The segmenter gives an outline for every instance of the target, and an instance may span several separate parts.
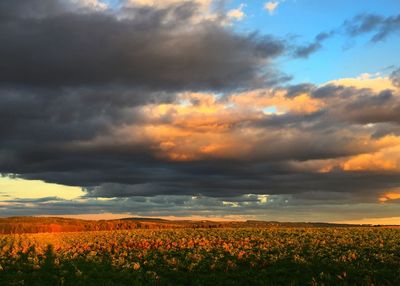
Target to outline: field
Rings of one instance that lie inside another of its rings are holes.
[[[273,227],[267,228],[184,229],[134,230],[0,235],[0,285],[190,285],[400,285],[400,229],[371,227],[357,228],[296,228]]]

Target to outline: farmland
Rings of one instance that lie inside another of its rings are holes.
[[[57,233],[18,234],[0,235],[0,285],[7,285],[400,285],[400,229],[393,228],[351,227],[347,228],[327,227],[323,228],[307,227],[270,227],[266,228],[221,228],[199,229],[188,228],[172,229],[146,229]]]

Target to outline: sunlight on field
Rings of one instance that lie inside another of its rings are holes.
[[[400,248],[400,229],[388,228],[273,228],[201,229],[132,230],[76,233],[4,235],[0,235],[0,275],[3,285],[21,285],[30,280],[31,285],[86,285],[91,281],[101,281],[101,285],[126,285],[400,285],[400,259],[398,255]]]
[[[93,220],[108,220],[126,218],[134,217],[134,215],[127,213],[114,214],[112,213],[99,213],[97,214],[81,214],[61,215],[52,215],[52,217],[69,218],[74,219]],[[44,218],[47,215],[43,215]]]
[[[356,220],[352,220],[340,221],[334,222],[337,223],[356,224],[364,224],[383,225],[400,225],[400,217],[386,217],[382,218],[367,218]]]

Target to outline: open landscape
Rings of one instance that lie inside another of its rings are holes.
[[[196,286],[400,286],[400,0],[13,0],[0,0],[0,286],[111,286],[115,285]]]
[[[19,218],[20,222],[35,221],[43,226],[52,226],[55,232],[6,234],[0,235],[0,277],[1,285],[263,285],[400,285],[400,227],[349,226],[329,224],[282,224],[274,222],[204,222],[141,220],[92,222],[79,220],[47,218]],[[88,227],[82,232],[58,232],[62,226],[107,225],[110,230],[94,231]],[[4,223],[0,228],[4,231]],[[53,227],[58,223],[58,228]]]

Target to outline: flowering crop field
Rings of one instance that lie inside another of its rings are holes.
[[[390,228],[254,228],[224,229],[186,229],[110,231],[77,233],[53,233],[10,235],[0,235],[0,285],[182,285],[400,285],[400,229]]]

